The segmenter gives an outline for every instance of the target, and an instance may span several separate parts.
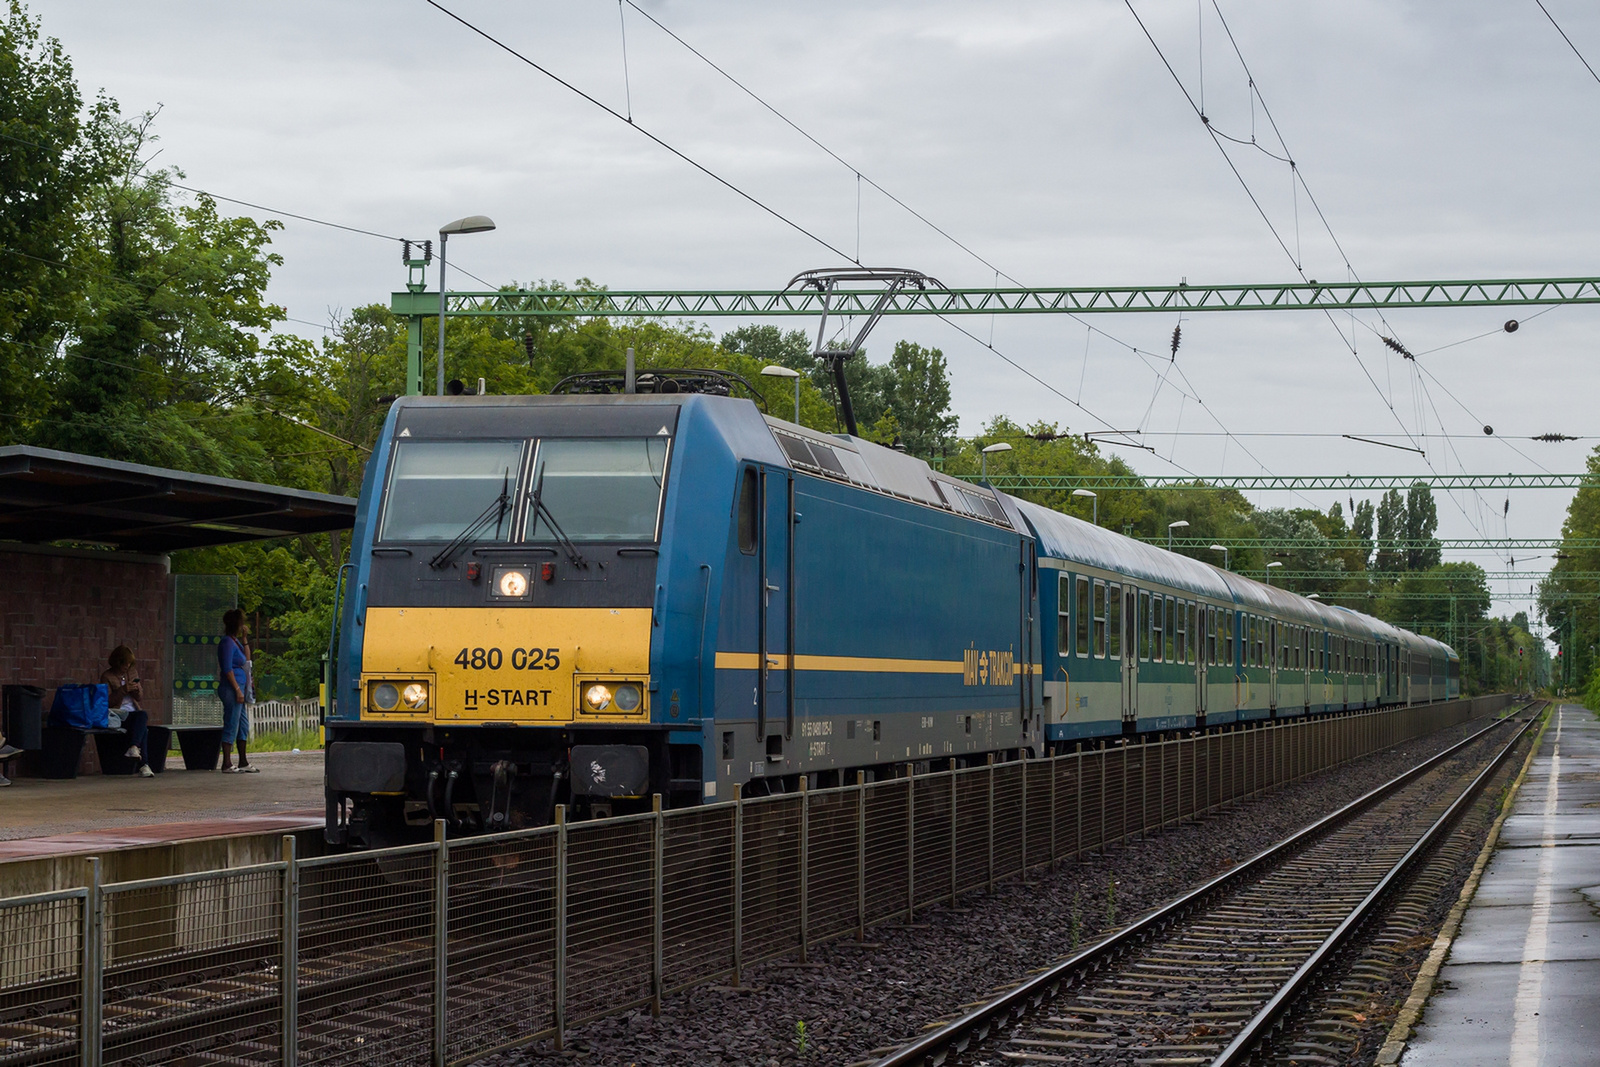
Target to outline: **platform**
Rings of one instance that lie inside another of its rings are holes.
[[[1556,710],[1455,939],[1431,997],[1400,1061],[1401,1067],[1572,1067],[1600,1063],[1600,718],[1582,706],[1562,705]]]
[[[278,859],[283,834],[295,835],[302,855],[320,854],[324,815],[323,756],[321,750],[296,753],[258,753],[250,757],[261,773],[246,775],[176,769],[147,779],[134,776],[96,776],[65,780],[19,778],[0,791],[0,898],[84,885],[84,856],[101,856],[103,881],[115,881],[238,866]]]

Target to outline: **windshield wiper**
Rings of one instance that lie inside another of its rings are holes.
[[[538,518],[543,517],[566,554],[569,561],[576,566],[587,570],[588,562],[581,552],[565,533],[542,498],[544,475],[544,466],[541,462],[536,472],[531,502],[531,508],[534,518],[534,529],[536,533]]]
[[[492,524],[496,531],[504,520],[509,503],[509,468],[503,474],[502,490],[496,499],[454,539],[430,560],[429,565],[432,569],[442,569],[450,564],[451,559],[467,544],[479,539]]]

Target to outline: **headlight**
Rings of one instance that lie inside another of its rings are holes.
[[[632,684],[622,684],[617,687],[614,696],[615,703],[618,710],[625,712],[634,712],[641,706],[642,694],[639,686]]]
[[[428,698],[428,688],[425,683],[414,682],[405,686],[401,695],[407,707],[412,710],[421,710],[426,707]]]
[[[498,576],[496,586],[498,594],[503,597],[512,598],[519,598],[527,595],[529,583],[527,572],[516,569],[508,569],[500,572]]]
[[[601,711],[610,706],[613,698],[612,690],[608,686],[598,683],[588,687],[584,693],[584,701],[588,708],[594,711]]]
[[[373,687],[371,695],[373,705],[380,710],[386,711],[393,710],[398,704],[400,697],[400,692],[396,686],[386,681]]]

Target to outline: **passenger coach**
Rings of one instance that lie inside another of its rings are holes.
[[[642,394],[405,398],[393,405],[365,474],[332,652],[326,781],[329,841],[364,848],[421,838],[440,817],[462,834],[542,824],[564,803],[579,817],[644,807],[655,792],[673,807],[771,791],[898,773],[908,764],[983,762],[1088,739],[1440,699],[1458,691],[1457,660],[1446,646],[939,473],[921,461],[851,436],[821,434],[765,415],[724,376],[701,375]]]

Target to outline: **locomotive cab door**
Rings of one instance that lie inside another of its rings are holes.
[[[793,474],[785,470],[762,470],[761,475],[762,490],[759,601],[758,700],[763,739],[780,733],[775,724],[782,722],[781,736],[791,740],[794,732],[794,676],[792,646],[794,602],[793,597]]]

